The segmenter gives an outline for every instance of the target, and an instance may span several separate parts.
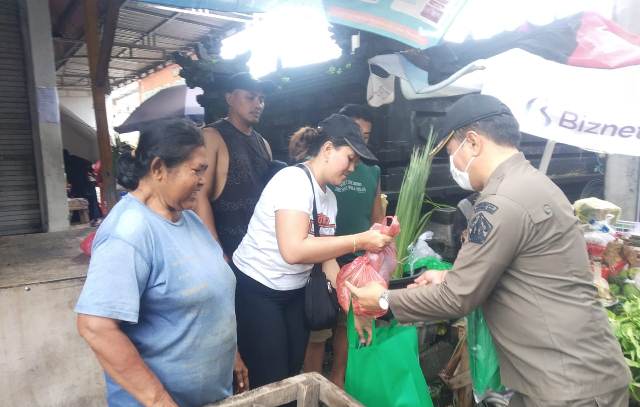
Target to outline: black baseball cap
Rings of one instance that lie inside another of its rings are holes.
[[[370,162],[377,162],[378,160],[368,148],[366,143],[363,138],[360,128],[353,119],[341,114],[333,114],[319,122],[318,126],[320,131],[324,132],[328,135],[330,139],[344,139],[346,143],[350,146],[359,157],[365,161]]]
[[[433,156],[443,149],[450,140],[454,132],[459,129],[481,120],[494,116],[501,115],[513,115],[509,108],[497,98],[489,95],[477,94],[470,94],[464,96],[451,105],[445,112],[445,115],[439,122],[436,144],[430,154]]]
[[[270,81],[262,81],[254,79],[249,72],[241,72],[235,74],[228,78],[225,88],[226,92],[231,92],[237,89],[240,89],[252,92],[260,92],[265,94],[272,93],[276,87],[274,83]]]

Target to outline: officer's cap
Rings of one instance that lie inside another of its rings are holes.
[[[450,140],[455,131],[476,122],[490,117],[504,114],[514,116],[509,108],[498,99],[492,96],[479,94],[472,94],[464,96],[451,105],[446,111],[444,116],[439,123],[436,142],[436,147],[429,153],[433,156],[443,149]]]

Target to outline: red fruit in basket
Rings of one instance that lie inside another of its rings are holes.
[[[609,267],[610,273],[609,271],[609,276],[616,276],[625,268],[627,264],[624,260],[620,260],[613,265],[610,265]]]

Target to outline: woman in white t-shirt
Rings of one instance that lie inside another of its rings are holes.
[[[369,161],[376,160],[364,142],[360,129],[353,120],[343,115],[334,114],[321,121],[317,129],[304,128],[305,136],[299,139],[307,145],[309,160],[304,163],[312,175],[321,237],[314,237],[312,217],[313,195],[311,183],[303,168],[289,167],[277,173],[266,186],[255,208],[247,233],[232,257],[237,278],[236,307],[239,351],[249,370],[249,381],[252,387],[257,387],[295,375],[301,370],[309,333],[305,323],[304,308],[304,288],[314,263],[322,263],[327,276],[334,284],[338,269],[335,258],[359,250],[380,251],[392,239],[374,230],[348,236],[334,236],[337,210],[336,198],[327,184],[340,185],[354,168],[359,158]]]

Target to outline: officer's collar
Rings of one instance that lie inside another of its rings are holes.
[[[500,184],[509,171],[515,166],[527,161],[522,152],[518,152],[500,164],[494,171],[491,175],[485,187],[480,194],[484,195],[488,195],[495,194]]]

